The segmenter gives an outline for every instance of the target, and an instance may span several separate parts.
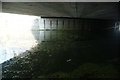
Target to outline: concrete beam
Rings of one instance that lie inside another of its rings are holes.
[[[0,0],[3,2],[119,2],[119,0]]]
[[[30,3],[30,2],[3,2],[3,10],[1,11],[8,13],[24,14],[29,15],[43,16],[60,17],[74,17],[87,18],[104,19],[116,19],[118,16],[118,4],[117,2],[113,3],[69,3],[71,2],[63,3],[64,2],[59,3],[53,2],[55,3],[50,2],[52,3],[44,2],[46,3],[34,2]]]

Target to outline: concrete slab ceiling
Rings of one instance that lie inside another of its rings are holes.
[[[86,18],[103,19],[118,19],[119,12],[118,9],[118,2],[49,2],[51,3],[47,2],[3,2],[2,5],[2,11],[6,13],[10,13],[23,14],[30,15],[43,16],[47,17],[45,16],[54,17],[69,17]]]

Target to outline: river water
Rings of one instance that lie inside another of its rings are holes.
[[[35,23],[36,18],[37,19],[41,17],[33,16],[21,15],[15,14],[1,13],[0,16],[0,23],[1,21],[0,26],[0,63],[5,62],[3,61],[9,60],[9,59],[19,55],[21,53],[25,51],[30,49],[30,48],[35,46],[37,43],[37,42],[31,30],[34,25],[35,27],[34,21]]]

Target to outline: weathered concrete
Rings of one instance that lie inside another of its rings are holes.
[[[42,3],[38,2],[39,3],[32,2],[34,3],[26,2],[20,2],[22,3],[14,2],[10,2],[12,3],[7,2],[3,2],[3,12],[11,13],[22,14],[32,15],[43,16],[51,16],[68,17],[72,17],[89,18],[106,19],[117,19],[118,17],[118,4],[117,2],[111,3],[108,2],[104,3],[84,3],[80,2],[74,3],[76,2],[71,3],[69,2],[65,3],[61,2],[62,3],[56,2],[52,2],[50,3],[46,2]]]
[[[95,34],[100,32],[102,31],[103,33],[104,29],[105,29],[113,27],[114,21],[112,23],[112,20],[103,20],[93,19],[89,19],[73,18],[68,18],[52,17],[54,18],[48,17],[42,17],[41,19],[36,21],[35,24],[40,24],[37,26],[38,25],[33,26],[32,31],[33,31],[33,35],[35,35],[35,39],[36,39],[41,42],[42,41],[47,41],[60,40],[58,39],[62,40],[66,39],[71,36],[75,35],[80,36],[81,34],[81,38],[84,37],[84,38],[89,36],[89,38],[91,34]]]

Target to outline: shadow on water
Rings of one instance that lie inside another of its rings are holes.
[[[40,41],[41,40],[39,28],[37,24],[38,20],[35,20],[35,22],[36,30],[32,31],[33,34],[36,40],[39,42],[37,46],[36,46],[30,50],[28,50],[18,57],[12,59],[4,63],[3,64],[3,78],[49,78],[95,78],[118,78],[118,72],[117,68],[118,62],[117,53],[118,53],[116,48],[117,48],[116,44],[112,41],[111,42],[111,38],[103,37],[102,38],[103,35],[102,34],[92,33],[84,34],[84,32],[77,30],[79,31],[59,31],[56,37],[58,38],[54,38],[50,40],[46,40]],[[26,56],[21,56],[24,55]],[[116,52],[116,56],[115,54]]]

